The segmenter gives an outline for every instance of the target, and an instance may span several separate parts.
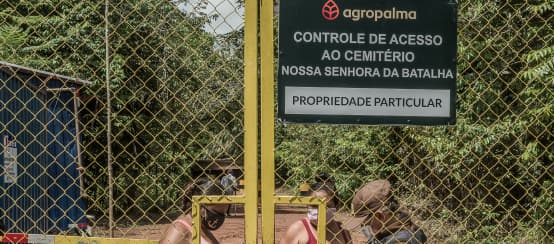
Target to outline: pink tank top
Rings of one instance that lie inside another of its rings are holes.
[[[188,223],[185,221],[181,219],[177,219],[174,221],[183,225],[183,226],[192,233],[192,226]],[[201,240],[200,243],[203,244],[210,244],[210,242],[201,236]]]
[[[304,218],[303,217],[302,222],[308,234],[308,244],[317,244],[317,239],[311,230],[309,222]],[[347,243],[351,243],[351,240],[349,236],[344,231],[340,231],[342,232],[343,240]],[[341,225],[339,224],[340,229],[342,229]]]
[[[310,227],[310,225],[306,219],[304,218],[303,217],[302,222],[308,234],[308,244],[317,244],[317,240]]]

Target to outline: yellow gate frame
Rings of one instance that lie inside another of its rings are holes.
[[[325,243],[325,226],[326,222],[325,211],[326,205],[323,200],[312,197],[301,197],[275,196],[275,186],[274,135],[275,110],[274,89],[274,59],[273,4],[273,0],[260,0],[261,5],[260,22],[260,48],[261,68],[260,72],[261,76],[261,150],[261,190],[262,239],[262,243],[274,243],[275,225],[274,217],[275,209],[275,204],[303,204],[318,205],[318,243],[322,244]]]
[[[247,198],[244,196],[192,196],[192,224],[193,228],[192,237],[192,243],[196,244],[200,244],[201,239],[200,232],[201,221],[200,210],[202,205],[217,204],[245,204]],[[272,208],[276,204],[287,204],[310,205],[318,205],[318,230],[325,230],[326,218],[326,202],[322,199],[311,197],[283,196],[276,196],[270,199]],[[262,236],[262,243],[274,243],[274,212],[265,211],[262,207],[262,218],[272,223],[270,228],[262,225],[262,233],[271,236]],[[252,227],[246,222],[246,212],[245,215],[245,243],[256,243],[257,234],[257,229],[248,229]],[[318,231],[317,234],[319,244],[325,243],[325,235],[326,231]],[[253,236],[256,239],[247,239]],[[268,240],[263,238],[271,238]]]
[[[257,156],[258,130],[258,113],[257,109],[258,81],[258,48],[258,2],[253,0],[245,0],[244,55],[244,170],[245,185],[244,196],[196,196],[192,198],[193,234],[193,243],[200,244],[200,206],[206,204],[244,204],[245,222],[245,244],[257,244],[258,216],[258,160]],[[274,63],[273,0],[260,0],[260,62],[261,132],[261,218],[262,243],[274,243],[275,215],[275,204],[284,204],[318,205],[318,230],[325,230],[326,218],[325,212],[326,204],[324,200],[312,197],[280,196],[275,196],[274,177],[275,166],[274,157]],[[317,231],[318,243],[325,243],[325,231]]]
[[[257,242],[257,228],[258,200],[257,196],[258,188],[257,180],[258,165],[257,150],[258,124],[257,99],[258,81],[258,65],[257,61],[258,55],[258,28],[257,24],[258,16],[258,2],[253,0],[245,0],[244,41],[244,149],[244,195],[240,196],[226,196],[222,197],[206,196],[192,197],[193,235],[193,243],[200,243],[200,225],[200,217],[199,213],[201,204],[244,204],[245,224],[245,230],[256,230],[254,231],[245,231],[245,243],[254,244]]]

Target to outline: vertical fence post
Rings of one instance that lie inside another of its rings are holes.
[[[273,19],[273,1],[269,0],[261,0],[260,26],[261,72],[261,167],[261,189],[263,189],[261,193],[262,213],[262,243],[274,243],[274,212],[275,207],[274,203],[275,181],[274,170],[275,172],[274,151],[274,68]]]
[[[114,184],[112,164],[111,131],[111,104],[110,81],[110,69],[109,54],[110,56],[109,47],[109,0],[105,0],[105,10],[104,14],[105,28],[105,61],[106,95],[107,99],[106,103],[107,115],[107,159],[108,181],[109,197],[108,195],[109,208],[108,206],[109,222],[109,237],[113,237],[114,232],[113,231],[114,222],[113,213],[113,192]]]
[[[254,0],[245,0],[244,55],[244,155],[245,201],[244,207],[245,217],[245,241],[249,244],[253,244],[257,242],[258,200],[258,156],[257,152],[258,142],[258,117],[257,106],[258,100],[257,96],[258,86],[258,65],[257,61],[258,49],[257,40],[258,42],[258,30],[257,26],[258,14],[258,2]]]

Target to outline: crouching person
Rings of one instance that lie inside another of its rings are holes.
[[[425,243],[427,238],[423,231],[413,223],[408,212],[401,209],[398,202],[393,196],[390,182],[386,180],[377,180],[368,183],[355,192],[352,202],[352,208],[355,218],[347,223],[348,226],[356,225],[360,227],[363,234],[368,240],[367,244],[394,243],[403,243],[416,244]]]

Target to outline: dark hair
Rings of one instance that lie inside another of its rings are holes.
[[[316,183],[329,183],[333,185],[334,188],[334,181],[332,177],[327,173],[325,172],[320,172],[316,177]]]
[[[184,212],[187,212],[191,210],[192,206],[192,196],[199,195],[225,195],[225,190],[224,192],[223,187],[219,182],[208,177],[201,177],[187,184],[184,188],[184,194],[182,203]]]
[[[314,184],[311,185],[311,193],[319,191],[323,191],[327,193],[331,198],[330,200],[334,203],[337,208],[339,205],[339,200],[336,195],[336,189],[334,184],[333,181],[329,180],[327,181],[319,181]]]

